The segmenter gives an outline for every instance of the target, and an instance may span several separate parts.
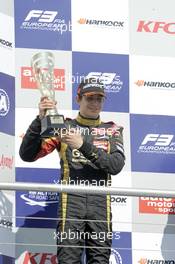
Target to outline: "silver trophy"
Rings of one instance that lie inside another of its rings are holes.
[[[31,64],[34,76],[42,96],[45,96],[52,100],[55,100],[54,78],[54,55],[50,52],[41,52],[36,54],[32,57]],[[58,130],[64,127],[64,116],[59,114],[56,108],[56,106],[54,109],[50,109],[46,110],[46,114],[44,118],[41,121],[41,136],[44,137],[49,137],[54,136],[58,134]]]

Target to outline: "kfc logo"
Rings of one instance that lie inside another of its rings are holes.
[[[153,21],[147,21],[141,20],[138,25],[137,32],[142,32],[153,33],[157,33],[162,31],[168,34],[175,34],[175,22],[168,23],[160,21],[161,22]]]
[[[54,264],[58,264],[57,257],[57,256],[51,253],[36,253],[26,252],[25,257],[24,255],[24,259],[22,263],[23,264],[48,264],[46,263]]]
[[[12,155],[12,157],[6,156],[2,154],[0,158],[0,170],[2,168],[3,169],[7,168],[12,170],[14,163],[14,159]]]

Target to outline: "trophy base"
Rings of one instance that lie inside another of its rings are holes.
[[[66,129],[66,127],[64,121],[64,116],[62,115],[46,115],[41,121],[41,134],[40,132],[41,137],[46,138],[50,137],[59,136],[60,132],[59,134],[60,129]]]

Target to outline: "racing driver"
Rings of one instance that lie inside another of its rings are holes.
[[[87,78],[78,86],[76,100],[79,105],[79,111],[75,119],[65,119],[66,133],[61,133],[57,136],[53,136],[46,138],[41,137],[41,119],[45,117],[46,110],[56,108],[56,102],[46,97],[41,97],[39,105],[39,114],[30,125],[24,136],[21,144],[19,153],[23,161],[30,162],[34,161],[50,153],[55,150],[59,152],[61,171],[61,179],[62,183],[67,184],[77,184],[92,186],[90,185],[103,186],[109,186],[111,182],[111,175],[116,175],[122,170],[125,160],[123,145],[122,127],[117,125],[113,122],[102,122],[100,116],[105,98],[106,98],[104,85],[97,79],[93,78]],[[59,264],[79,264],[82,258],[82,253],[85,248],[86,254],[86,263],[91,264],[105,264],[109,263],[112,241],[112,218],[111,211],[110,196],[105,194],[92,194],[78,193],[74,194],[66,193],[61,193],[59,203],[57,238],[57,256]],[[104,235],[102,240],[102,234]]]

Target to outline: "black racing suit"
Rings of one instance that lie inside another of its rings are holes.
[[[78,149],[72,149],[66,144],[59,141],[58,137],[54,137],[43,139],[40,136],[41,125],[38,117],[34,120],[28,129],[23,139],[20,149],[20,157],[25,161],[31,162],[50,153],[55,149],[59,152],[61,169],[61,183],[66,184],[75,184],[75,189],[77,184],[92,186],[109,186],[111,182],[111,175],[115,175],[119,173],[123,167],[125,159],[123,150],[122,127],[118,127],[115,123],[111,122],[105,123],[100,121],[100,118],[94,120],[85,118],[78,114],[77,119],[66,119],[66,124],[67,128],[74,128],[80,130],[83,138],[83,145]],[[83,249],[86,248],[86,259],[88,264],[105,264],[109,263],[110,251],[112,240],[111,215],[110,196],[99,194],[72,194],[62,193],[59,205],[59,219],[57,233],[58,255],[58,264],[79,264]]]

